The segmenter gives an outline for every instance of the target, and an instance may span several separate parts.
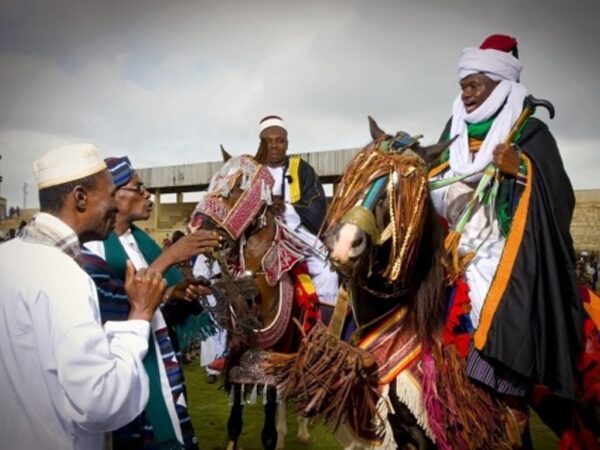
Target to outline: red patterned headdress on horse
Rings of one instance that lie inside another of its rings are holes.
[[[271,203],[271,192],[274,184],[274,180],[266,167],[258,163],[250,156],[244,155],[229,159],[221,169],[213,176],[207,193],[198,203],[192,216],[192,227],[196,226],[195,217],[200,213],[209,217],[224,229],[232,239],[237,240],[258,214],[263,207]],[[236,185],[243,191],[238,200],[232,205],[227,201]]]

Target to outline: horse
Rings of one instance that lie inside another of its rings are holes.
[[[317,326],[305,337],[296,358],[270,359],[271,371],[281,374],[279,386],[285,397],[296,397],[298,412],[307,416],[321,417],[334,428],[339,441],[347,448],[422,448],[511,448],[518,441],[517,430],[505,406],[487,392],[469,381],[465,371],[468,339],[460,328],[468,307],[456,301],[448,305],[447,270],[450,265],[444,246],[445,232],[428,197],[428,166],[450,142],[422,148],[419,137],[400,132],[393,136],[387,134],[369,117],[372,141],[354,157],[345,171],[328,211],[324,236],[330,259],[343,281],[331,328]],[[350,311],[343,328],[336,314],[345,312],[345,303]],[[343,333],[348,343],[339,339]]]
[[[307,330],[310,325],[308,316],[317,312],[318,302],[305,298],[302,305],[293,298],[298,291],[292,281],[292,274],[305,257],[307,244],[299,240],[290,232],[276,215],[271,203],[272,178],[264,163],[265,149],[262,145],[254,158],[247,155],[232,157],[222,148],[225,165],[213,176],[207,193],[192,213],[191,228],[210,228],[218,230],[225,238],[223,249],[213,256],[220,265],[221,277],[212,284],[217,304],[213,313],[217,320],[228,332],[228,357],[226,369],[226,386],[230,391],[232,405],[227,426],[229,439],[228,450],[235,450],[242,430],[243,406],[248,396],[252,402],[262,388],[265,415],[261,438],[265,449],[283,448],[284,438],[287,432],[285,420],[285,404],[278,401],[274,377],[265,373],[262,366],[267,351],[290,352],[297,350],[301,333],[295,322],[303,323]],[[306,419],[299,418],[298,440],[305,443],[310,441]]]

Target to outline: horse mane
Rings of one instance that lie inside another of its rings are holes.
[[[343,222],[346,215],[363,196],[370,185],[380,177],[388,176],[387,191],[391,224],[390,228],[392,244],[387,266],[383,275],[389,282],[405,281],[410,271],[410,267],[416,258],[416,254],[424,223],[428,184],[426,166],[418,155],[401,155],[391,152],[384,152],[379,149],[388,136],[382,136],[370,144],[358,154],[347,168],[339,186],[326,218],[326,232],[330,231],[338,222]]]
[[[268,145],[265,139],[261,138],[259,146],[254,157],[255,161],[262,165],[267,165],[268,159]]]
[[[407,320],[409,325],[421,342],[438,335],[445,323],[446,303],[445,293],[446,287],[446,281],[445,262],[447,255],[443,245],[445,234],[431,202],[428,198],[425,213],[425,223],[422,233],[424,237],[421,241],[418,251],[418,256],[412,272],[411,285],[418,287],[409,300],[410,305],[407,309]]]
[[[389,255],[386,266],[381,275],[390,284],[409,288],[409,293],[398,299],[407,304],[406,322],[422,341],[438,334],[443,327],[445,311],[445,273],[444,264],[446,256],[443,244],[444,234],[428,195],[427,166],[417,154],[400,154],[378,150],[390,137],[383,134],[358,153],[346,170],[338,186],[337,192],[326,217],[326,233],[332,230],[360,200],[373,182],[382,176],[388,176],[387,196],[389,200],[390,232]],[[374,246],[382,242],[372,242]]]

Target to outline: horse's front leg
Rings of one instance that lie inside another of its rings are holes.
[[[277,447],[278,434],[276,426],[277,396],[276,388],[268,385],[266,393],[266,402],[264,408],[264,423],[261,436],[264,449],[267,450],[275,450]]]
[[[243,427],[243,404],[241,396],[241,385],[237,384],[232,384],[233,394],[233,403],[230,410],[230,415],[228,419],[227,428],[229,440],[227,450],[237,450],[237,443]]]
[[[277,424],[276,428],[277,432],[277,450],[283,450],[285,445],[285,438],[287,434],[287,427],[286,406],[286,402],[282,400],[277,406]]]
[[[297,439],[300,443],[305,444],[310,443],[310,434],[308,428],[308,418],[298,415],[297,418],[298,424],[298,428]]]

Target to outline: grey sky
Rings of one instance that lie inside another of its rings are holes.
[[[557,140],[568,172],[576,189],[600,188],[600,57],[600,4],[597,0],[551,1],[547,0],[295,1],[75,1],[0,0],[0,172],[4,177],[0,193],[12,205],[23,206],[22,183],[29,183],[28,206],[37,206],[37,194],[31,170],[32,161],[54,146],[67,142],[86,141],[96,144],[105,156],[129,155],[135,167],[189,163],[218,159],[221,142],[232,154],[253,153],[257,145],[257,121],[267,114],[282,114],[289,126],[290,152],[315,151],[361,146],[368,141],[367,115],[373,115],[385,130],[425,134],[424,143],[435,141],[450,113],[452,100],[458,93],[456,66],[463,47],[476,46],[489,34],[501,32],[517,37],[524,68],[521,81],[533,95],[553,101],[558,115],[549,125]],[[537,115],[547,121],[545,110]]]

